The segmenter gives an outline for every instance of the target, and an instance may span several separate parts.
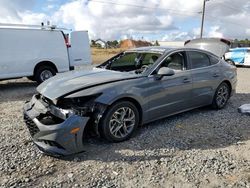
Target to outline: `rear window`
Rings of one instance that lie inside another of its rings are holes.
[[[201,52],[191,51],[189,53],[189,57],[192,65],[192,69],[200,68],[210,66],[210,60],[208,56],[208,55],[205,54]]]

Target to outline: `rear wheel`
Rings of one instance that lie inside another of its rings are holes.
[[[136,129],[139,123],[139,113],[137,109],[134,104],[128,101],[120,101],[111,106],[104,115],[102,120],[101,123],[101,133],[104,138],[109,141],[114,142],[120,142],[129,139],[132,135]]]
[[[52,67],[47,65],[42,65],[40,66],[36,69],[35,74],[34,76],[36,81],[39,83],[41,83],[48,79],[52,77],[56,74],[56,70]]]
[[[230,96],[230,89],[228,85],[224,82],[221,84],[220,84],[215,93],[213,100],[212,107],[216,109],[220,109],[224,108],[227,103],[228,100]]]

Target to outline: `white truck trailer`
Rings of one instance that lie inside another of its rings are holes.
[[[0,80],[10,79],[14,78],[27,77],[40,83],[58,73],[68,71],[74,69],[75,66],[88,65],[92,63],[88,33],[87,31],[74,31],[66,35],[64,34],[63,30],[54,26],[41,26],[31,25],[9,24],[0,24]]]

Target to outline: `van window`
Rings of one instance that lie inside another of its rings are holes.
[[[210,60],[208,56],[208,55],[205,54],[205,53],[194,51],[190,51],[189,53],[189,57],[192,65],[192,69],[200,68],[210,66]]]

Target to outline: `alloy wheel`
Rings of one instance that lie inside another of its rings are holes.
[[[216,102],[219,108],[220,106],[220,108],[223,107],[225,105],[229,97],[229,91],[228,87],[227,87],[224,85],[222,85],[219,89],[217,93],[216,100]]]
[[[135,125],[136,118],[135,116],[135,112],[129,107],[124,107],[117,109],[113,114],[110,119],[109,124],[110,133],[115,137],[118,138],[124,138],[130,134],[133,130]]]

